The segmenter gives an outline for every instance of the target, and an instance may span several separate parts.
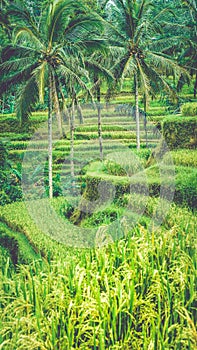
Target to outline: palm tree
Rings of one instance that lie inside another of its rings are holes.
[[[1,77],[0,84],[0,94],[8,91],[14,85],[21,86],[18,96],[17,105],[17,114],[23,123],[27,120],[29,115],[32,111],[34,106],[38,101],[43,102],[46,97],[48,98],[48,150],[49,172],[49,196],[51,199],[53,195],[52,172],[52,114],[55,113],[57,118],[60,131],[61,133],[61,123],[59,109],[59,94],[62,93],[60,81],[63,76],[67,80],[77,81],[81,86],[85,87],[85,81],[77,74],[83,61],[80,57],[82,53],[88,49],[90,53],[96,46],[92,37],[101,26],[99,19],[87,12],[81,1],[65,0],[55,0],[47,6],[47,9],[43,14],[38,26],[25,7],[21,4],[12,4],[9,10],[9,14],[15,24],[15,28],[13,32],[14,43],[3,49],[2,58],[3,62],[0,66]]]
[[[195,0],[186,0],[181,2],[184,9],[185,6],[189,14],[184,18],[185,24],[185,30],[183,39],[178,42],[181,43],[181,48],[179,48],[179,59],[180,63],[190,71],[191,76],[195,75],[194,76],[194,98],[196,98],[197,92],[197,6]],[[180,91],[185,83],[189,82],[181,76],[177,86],[178,91]]]
[[[98,135],[99,145],[100,159],[103,160],[103,152],[102,129],[102,121],[101,108],[102,110],[101,103],[101,86],[103,81],[105,81],[109,86],[114,81],[114,77],[112,73],[108,67],[109,63],[107,59],[107,53],[109,53],[108,43],[106,40],[105,46],[102,47],[102,55],[100,54],[94,54],[85,60],[85,65],[86,69],[90,72],[92,78],[93,84],[93,91],[94,99],[96,102],[97,115],[98,125]]]
[[[126,77],[134,79],[135,98],[137,150],[140,148],[140,131],[139,108],[139,87],[145,99],[145,107],[149,99],[150,93],[155,93],[164,88],[173,94],[173,91],[164,79],[165,73],[170,73],[175,71],[180,75],[181,69],[175,61],[168,56],[164,54],[160,47],[159,43],[163,40],[161,28],[162,28],[161,18],[163,13],[168,10],[165,8],[154,16],[151,9],[154,4],[154,1],[144,0],[114,0],[113,2],[109,1],[107,5],[107,9],[109,25],[109,35],[112,40],[111,43],[114,54],[114,65],[113,70],[117,81],[122,81]],[[183,70],[185,74],[187,73]]]

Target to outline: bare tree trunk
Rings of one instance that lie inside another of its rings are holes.
[[[102,129],[101,112],[101,98],[100,85],[98,81],[98,77],[96,76],[95,75],[94,80],[95,84],[97,84],[96,90],[97,100],[97,107],[98,125],[98,132],[99,146],[100,156],[101,162],[103,159],[103,148],[102,133]]]
[[[65,98],[63,93],[61,84],[57,76],[56,79],[58,90],[61,96],[62,103],[60,106],[59,100],[58,98],[59,109],[60,119],[61,127],[61,131],[63,138],[66,138],[66,134],[63,125],[64,119],[65,117],[66,121],[69,120],[69,113],[66,106]]]
[[[1,112],[3,115],[5,108],[5,96],[3,93],[2,98],[2,108]]]
[[[65,102],[65,99],[63,99],[62,103],[62,107],[61,111],[63,120],[65,122],[69,122],[69,117],[70,119],[69,114],[69,112]],[[65,135],[66,137],[66,134]]]
[[[140,147],[140,128],[139,111],[139,101],[138,84],[138,80],[137,73],[135,73],[135,96],[136,112],[136,134],[137,148],[139,151]]]
[[[71,173],[71,177],[74,178],[74,127],[75,129],[74,121],[75,105],[75,101],[74,90],[72,90],[72,105],[70,115],[70,159]]]
[[[102,131],[101,116],[101,109],[100,100],[97,105],[98,117],[98,131],[99,145],[100,155],[100,159],[103,160],[103,148],[102,135]]]
[[[82,109],[80,105],[79,101],[76,95],[76,91],[75,93],[75,100],[77,111],[77,116],[78,114],[80,124],[83,124],[84,122],[83,116]]]
[[[49,67],[49,78],[48,97],[48,167],[49,185],[49,198],[51,199],[53,196],[53,192],[52,173],[52,75]]]
[[[77,110],[80,123],[80,124],[84,124],[84,120],[83,116],[82,109],[79,102],[78,101],[77,99]]]
[[[62,119],[60,109],[59,101],[57,93],[56,85],[54,77],[53,78],[53,83],[52,81],[53,91],[53,99],[55,115],[57,120],[59,133],[60,138],[62,138],[64,134],[63,129],[62,123]]]
[[[197,90],[197,72],[196,75],[194,87],[194,98],[196,98]]]
[[[143,119],[144,117],[143,121],[144,123],[144,127],[146,142],[146,147],[148,147],[148,139],[147,124],[147,120],[146,116],[147,108],[147,99],[145,93],[144,96],[144,114]]]

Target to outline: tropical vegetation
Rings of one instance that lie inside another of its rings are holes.
[[[52,350],[57,349],[95,349],[194,350],[197,346],[197,313],[196,234],[197,172],[196,27],[197,10],[195,1],[141,0],[111,0],[87,1],[62,0],[43,1],[1,0],[0,8],[0,189],[0,349]]]

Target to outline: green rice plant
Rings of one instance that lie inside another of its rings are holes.
[[[196,323],[197,315],[197,286],[196,269],[197,264],[196,243],[196,230],[197,222],[195,209],[196,197],[196,150],[172,150],[176,173],[176,186],[175,199],[178,203],[193,207],[193,213],[187,208],[177,206],[173,203],[160,228],[149,230],[151,219],[157,209],[159,198],[130,193],[128,177],[117,170],[117,164],[110,164],[112,176],[103,170],[107,162],[91,162],[85,169],[80,181],[84,181],[86,195],[95,198],[98,183],[101,179],[112,182],[116,187],[116,196],[113,203],[81,221],[81,226],[98,228],[96,235],[97,249],[75,249],[68,246],[69,242],[83,242],[84,237],[77,235],[74,225],[66,232],[68,241],[63,244],[48,236],[33,222],[24,203],[14,203],[1,208],[0,243],[0,266],[0,349],[57,350],[61,349],[128,350],[155,349],[160,350],[195,349],[197,345]],[[114,115],[114,108],[103,114],[103,127],[104,137],[129,146],[135,154],[136,143],[131,141],[131,129],[136,125],[127,117]],[[82,145],[83,137],[97,137],[96,111],[84,109],[87,118],[84,125],[79,127],[77,131],[79,139],[75,139],[75,161],[85,156],[89,159],[92,153],[95,157],[97,150],[87,143]],[[30,134],[17,132],[15,119],[12,115],[7,117],[1,116],[1,122],[5,124],[3,136],[11,140],[9,155],[15,161],[25,153],[24,148]],[[62,165],[70,151],[69,140],[58,140],[54,148],[55,174],[61,173]],[[160,176],[158,165],[146,169],[150,195],[158,196],[160,192]],[[57,198],[49,203],[60,217],[68,221],[65,215],[69,203],[77,205],[73,198]],[[161,121],[166,112],[162,102],[150,101],[149,118],[155,121]],[[132,226],[123,218],[127,208],[144,210],[137,224]],[[46,218],[50,213],[45,199],[32,202],[33,211],[42,206]],[[56,239],[66,233],[57,222],[51,222],[51,229]],[[36,112],[32,117],[32,132],[40,120],[48,120],[45,113]],[[143,148],[137,155],[144,167],[151,151]],[[14,249],[20,251],[18,262],[24,263],[14,267],[10,257]],[[129,94],[121,94],[115,103],[131,102]],[[34,142],[35,151],[42,152],[47,142]],[[107,152],[114,148],[111,144],[105,147]],[[155,144],[155,140],[151,140],[150,145]]]
[[[17,232],[12,231],[9,227],[1,222],[0,223],[0,245],[5,247],[9,253],[12,261],[15,265],[21,263],[27,263],[33,260],[39,259],[40,255],[36,253],[28,241],[24,234]]]
[[[197,116],[197,103],[195,102],[191,103],[190,101],[190,103],[186,103],[181,106],[181,112],[183,116]]]
[[[69,248],[66,252],[63,246],[55,240],[60,236],[65,237],[64,225],[60,225],[57,232],[56,229],[56,224],[54,221],[54,227],[52,221],[50,221],[51,231],[54,232],[54,239],[46,235],[35,223],[28,212],[25,202],[16,203],[18,202],[12,204],[1,207],[0,219],[4,223],[13,231],[20,232],[25,235],[29,243],[35,251],[38,254],[42,256],[47,259],[54,258],[57,254],[59,257],[62,253],[66,257],[70,252]],[[48,205],[46,199],[42,199],[40,203],[45,212],[42,213],[46,217],[50,217],[50,210]],[[74,242],[74,232],[72,228],[69,232],[71,233],[67,232],[67,241]],[[36,201],[31,203],[32,205],[31,209],[36,211],[38,207],[38,202]],[[57,201],[59,202],[58,208],[65,202],[65,199],[60,197]],[[83,240],[79,235],[75,237],[78,246],[79,242]],[[56,201],[55,197],[51,204],[52,204]],[[41,227],[44,224],[40,223]]]
[[[187,220],[183,221],[186,214],[179,209],[179,215],[183,217],[179,224],[169,230],[161,228],[158,232],[149,233],[141,226],[136,227],[125,239],[119,240],[99,249],[94,249],[77,256],[73,251],[73,258],[64,262],[59,260],[52,261],[48,264],[44,264],[40,261],[27,266],[22,266],[18,272],[9,276],[6,269],[3,270],[3,279],[0,283],[1,345],[4,349],[16,348],[69,349],[73,348],[90,349],[147,349],[154,345],[158,350],[185,348],[192,350],[196,345],[196,336],[195,323],[196,311],[195,306],[197,296],[195,288],[196,282],[195,278],[196,254],[188,247],[195,244],[191,226],[186,235],[179,236],[180,229],[188,228],[193,219],[192,214],[188,212]],[[176,207],[170,216],[176,220]],[[182,241],[181,249],[177,248],[181,237]]]
[[[192,150],[182,149],[178,149],[180,150],[172,151],[171,152],[171,156],[172,154],[174,164],[179,166],[192,167],[196,168],[197,166],[197,150]]]
[[[76,127],[76,132],[97,132],[98,130],[98,126],[96,125],[82,125],[84,126],[80,126]],[[124,131],[124,127],[120,125],[103,125],[102,128],[103,133],[105,131]]]
[[[5,140],[14,141],[26,141],[31,139],[31,135],[28,133],[21,133],[17,134],[16,132],[4,132],[6,133],[1,132],[1,137],[7,139]]]

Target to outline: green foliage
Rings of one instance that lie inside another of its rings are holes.
[[[196,332],[195,328],[196,310],[196,279],[195,272],[196,260],[195,247],[196,241],[194,216],[187,210],[181,211],[172,206],[172,211],[167,220],[174,226],[150,233],[140,225],[131,231],[125,230],[126,237],[115,242],[109,241],[106,246],[77,255],[73,254],[72,258],[64,260],[60,259],[48,264],[44,264],[40,261],[21,267],[17,274],[8,272],[9,263],[2,268],[0,283],[1,299],[0,315],[1,319],[0,344],[6,350],[13,348],[42,348],[57,349],[81,348],[94,349],[148,349],[150,344],[157,344],[158,350],[169,347],[173,349],[183,348],[192,349],[196,348]],[[101,242],[106,235],[104,227],[100,235]],[[20,318],[20,322],[16,322],[16,318]]]
[[[176,118],[170,117],[172,118],[166,118],[163,123],[163,135],[167,144],[170,149],[177,148],[195,148],[197,144],[197,119],[195,118],[190,118],[178,117],[180,118],[174,117]]]
[[[118,164],[115,162],[109,160],[105,160],[107,161],[104,161],[104,167],[103,171],[110,175],[123,176],[127,176],[127,173],[125,169],[119,164]]]
[[[81,126],[77,126],[76,128],[76,132],[97,132],[98,128],[98,126],[96,125],[85,125]],[[109,132],[116,131],[125,131],[125,127],[124,129],[121,125],[103,125],[102,128],[103,133],[105,131],[111,131]]]
[[[120,172],[125,171],[117,164],[109,162],[109,170],[116,173],[116,175],[106,174],[106,167],[105,162],[102,166],[99,162],[93,162],[87,171],[85,176],[86,182],[86,197],[91,200],[95,200],[98,199],[98,186],[101,181],[111,182],[115,187],[115,201],[120,199],[125,194],[130,194],[130,186],[132,186],[132,191],[143,194],[147,184],[148,187],[149,195],[156,197],[160,196],[161,180],[161,174],[158,165],[154,165],[139,173],[136,178],[127,176],[120,176]],[[174,200],[181,205],[185,204],[194,209],[197,198],[196,183],[197,173],[196,169],[190,167],[176,166],[175,169],[176,173],[175,184],[175,196]],[[193,159],[196,159],[196,152],[194,151]],[[170,171],[169,166],[166,171]],[[172,165],[172,172],[174,168]],[[192,160],[193,163],[196,160]]]
[[[121,131],[116,131],[106,132],[106,131],[102,133],[102,138],[105,139],[118,139],[116,140],[126,139],[131,140],[129,139],[134,139],[136,138],[135,133],[131,132],[128,130],[123,130]],[[82,133],[75,133],[75,139],[80,140],[87,140],[96,139],[98,138],[98,134],[95,132],[84,132]]]
[[[197,103],[195,102],[191,103],[186,103],[181,106],[181,112],[183,116],[197,116]]]
[[[197,198],[197,170],[193,168],[193,171],[188,172],[187,170],[183,172],[183,167],[181,172],[180,170],[178,177],[177,175],[176,186],[175,197],[174,199],[176,203],[181,203],[185,205],[189,206],[194,209],[196,208]]]
[[[36,253],[28,241],[24,234],[12,230],[5,224],[1,222],[0,223],[0,245],[4,247],[9,253],[11,260],[12,261],[14,265],[24,263],[28,263],[32,261],[40,258],[40,255]]]
[[[99,16],[91,14],[88,8],[88,14],[86,8],[79,0],[76,4],[70,0],[64,1],[54,1],[46,4],[46,8],[35,5],[29,6],[29,4],[14,2],[8,7],[11,22],[14,28],[13,35],[15,42],[3,47],[2,54],[2,61],[0,65],[1,76],[0,83],[0,94],[5,93],[15,86],[17,86],[17,90],[16,111],[18,116],[23,123],[27,121],[29,116],[36,106],[42,106],[49,100],[51,100],[53,112],[60,116],[60,94],[64,101],[72,91],[67,80],[72,81],[71,85],[76,83],[85,90],[87,79],[87,73],[81,63],[80,57],[85,51],[89,54],[106,46],[103,40],[98,36],[103,30],[103,24]],[[51,90],[52,96],[49,95],[50,80],[52,89]],[[40,18],[36,14],[38,10]],[[59,127],[61,122],[59,118]]]
[[[195,150],[177,149],[171,152],[175,164],[176,178],[175,203],[192,207],[194,213],[172,204],[163,224],[157,231],[147,229],[159,201],[161,178],[158,167],[155,163],[144,171],[147,177],[150,198],[143,194],[143,176],[136,179],[128,178],[127,173],[134,174],[136,169],[125,168],[113,161],[94,162],[82,169],[79,177],[83,187],[83,198],[58,198],[48,203],[47,199],[31,201],[33,212],[42,208],[44,217],[51,217],[52,208],[66,222],[70,221],[83,227],[99,227],[96,235],[98,250],[80,251],[66,247],[76,242],[84,247],[84,237],[76,234],[74,225],[67,226],[67,233],[59,221],[50,222],[50,236],[45,235],[40,226],[36,226],[27,209],[28,203],[5,204],[20,198],[20,167],[15,167],[22,158],[29,139],[41,120],[47,120],[46,113],[32,115],[31,123],[24,124],[24,134],[14,115],[0,116],[1,136],[9,140],[6,147],[0,142],[0,198],[3,205],[0,209],[0,272],[0,348],[7,350],[14,349],[124,349],[182,349],[193,350],[197,345],[197,336],[195,328],[196,312],[196,221],[195,210],[197,199],[197,154]],[[88,78],[78,60],[72,59],[80,55],[85,48],[89,48],[89,55],[97,49],[87,33],[100,33],[100,21],[84,13],[82,3],[70,1],[56,1],[50,5],[51,13],[46,22],[45,2],[37,0],[33,3],[28,1],[26,13],[20,0],[11,16],[20,48],[13,47],[3,52],[0,68],[2,73],[0,80],[0,91],[6,90],[24,79],[24,84],[16,87],[20,102],[17,106],[25,120],[26,112],[30,112],[35,97],[44,98],[42,102],[33,107],[41,109],[47,107],[48,65],[52,67],[54,75],[61,77],[55,81],[58,96],[63,92],[67,98],[70,92],[70,84],[84,86]],[[116,97],[115,103],[133,103],[133,74],[138,71],[140,108],[144,102],[144,96],[153,95],[166,88],[172,93],[181,70],[172,58],[185,51],[180,63],[190,66],[192,75],[196,64],[196,46],[194,38],[195,28],[195,8],[189,0],[190,9],[181,8],[179,1],[124,1],[114,0],[106,5],[106,1],[93,2],[87,0],[91,7],[102,9],[102,14],[110,19],[109,32],[113,33],[111,47],[115,44],[113,62],[106,61],[106,65],[115,67],[116,76],[122,75],[124,82],[122,90],[128,93]],[[174,116],[164,120],[164,137],[171,148],[195,148],[197,144],[196,103],[183,105],[182,112],[187,118]],[[135,125],[128,117],[115,114],[110,107],[108,111],[102,114],[103,126],[103,138],[115,140],[132,148],[136,147],[135,136],[130,130]],[[87,124],[76,127],[75,153],[76,173],[82,157],[97,159],[98,149],[87,143],[82,148],[82,139],[97,139],[97,112],[87,110]],[[70,151],[70,139],[58,141],[53,152],[54,165],[53,190],[55,195],[61,195],[63,179],[60,175],[62,164]],[[163,117],[170,112],[162,101],[149,101],[148,119],[162,125]],[[127,208],[132,212],[145,209],[138,224],[134,229],[122,219]],[[4,113],[14,109],[15,91],[13,96],[3,96],[1,107]],[[84,205],[83,199],[98,202],[94,213],[82,211]],[[136,154],[144,167],[150,155],[151,149],[144,149]],[[120,217],[120,240],[113,242],[113,223]],[[103,180],[106,201],[99,197],[98,185]],[[109,183],[115,185],[115,196],[111,204],[107,200],[110,196]],[[37,140],[32,147],[39,151],[46,142]],[[184,88],[184,97],[191,97],[191,88]],[[28,263],[14,270],[12,263]],[[66,237],[63,245],[55,240],[60,237]],[[178,11],[175,18],[170,10],[174,8]],[[103,83],[101,92],[106,93],[107,86]],[[177,112],[175,104],[169,101],[171,107]],[[52,50],[47,57],[48,52],[43,53],[50,46]],[[65,43],[62,33],[67,28]],[[178,36],[184,31],[186,40]],[[164,78],[165,74],[169,76],[167,86]],[[157,142],[156,138],[150,142],[152,147]],[[106,153],[112,149],[110,145],[105,148]],[[182,19],[188,26],[180,26]],[[31,28],[28,35],[23,28]],[[58,20],[53,20],[60,9]],[[188,81],[181,75],[182,83]],[[10,39],[6,35],[6,46]],[[65,13],[61,11],[66,3]],[[54,39],[48,45],[48,38]],[[64,69],[58,64],[64,62]],[[59,35],[61,48],[58,47]],[[103,41],[98,38],[97,44]],[[79,94],[84,97],[83,90]]]
[[[1,115],[0,120],[0,127],[1,133],[7,134],[14,133],[18,134],[19,139],[23,139],[27,137],[29,138],[30,136],[35,130],[42,121],[42,119],[40,120],[29,121],[23,124],[23,126],[21,126],[20,122],[16,117],[15,115],[9,115],[11,114],[7,115],[9,116]]]
[[[172,154],[174,164],[177,166],[181,166],[197,168],[197,151],[195,150],[179,149],[175,151],[171,151],[171,156]]]
[[[8,226],[8,228],[15,232],[19,232],[23,234],[26,238],[33,249],[36,253],[47,259],[59,259],[61,255],[63,257],[66,259],[72,252],[73,255],[73,249],[69,249],[69,242],[71,242],[70,244],[72,247],[74,242],[76,239],[76,247],[81,243],[82,247],[85,248],[84,244],[83,239],[78,233],[74,232],[73,227],[67,230],[65,237],[65,226],[60,221],[57,230],[57,224],[56,220],[49,220],[51,236],[46,234],[33,220],[28,211],[27,203],[23,202],[17,202],[1,207],[0,216],[0,220]],[[31,201],[31,208],[35,213],[42,208],[44,218],[51,217],[51,205],[58,214],[58,215],[63,216],[64,209],[65,205],[65,198],[59,197],[49,201],[47,198],[39,200]],[[66,250],[64,245],[57,242],[58,237],[62,237],[65,238],[68,247]],[[41,226],[44,224],[42,221]]]
[[[1,167],[0,174],[0,205],[4,205],[13,201],[21,200],[22,198],[22,192],[20,184],[21,178],[20,179],[20,174],[14,169],[13,169],[8,161],[8,153],[6,148],[3,142],[1,140],[0,143],[0,163]]]

